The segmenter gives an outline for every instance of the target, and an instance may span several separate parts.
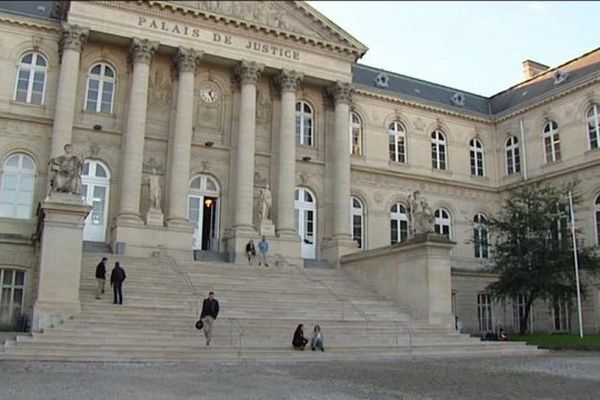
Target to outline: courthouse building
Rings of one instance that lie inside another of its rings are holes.
[[[418,190],[428,201],[435,213],[435,230],[456,242],[451,252],[453,313],[462,320],[467,331],[488,331],[498,324],[517,330],[526,299],[522,295],[495,305],[484,287],[495,278],[482,270],[489,256],[487,240],[473,242],[473,237],[488,238],[487,219],[498,210],[505,192],[527,181],[565,182],[578,177],[582,201],[576,215],[585,245],[598,244],[600,234],[600,49],[553,68],[528,60],[523,63],[524,81],[490,98],[357,63],[368,48],[304,2],[138,1],[7,1],[0,3],[0,320],[8,322],[19,307],[29,311],[33,306],[40,261],[37,249],[38,205],[48,194],[47,164],[69,142],[83,161],[81,195],[92,207],[83,230],[83,238],[126,255],[148,256],[162,248],[174,254],[221,254],[231,262],[240,262],[247,240],[268,236],[273,258],[296,264],[338,264],[341,255],[388,246],[408,239],[407,196]],[[536,304],[531,323],[534,330],[569,331],[574,310],[567,304]],[[598,332],[600,321],[600,286],[590,285],[584,308],[585,330]],[[259,196],[268,189],[273,201],[264,218],[259,218]]]

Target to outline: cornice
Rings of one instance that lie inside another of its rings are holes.
[[[405,105],[415,108],[423,110],[442,114],[467,120],[472,122],[487,123],[493,123],[494,121],[489,117],[475,117],[477,116],[457,112],[446,109],[426,101],[422,102],[417,102],[400,97],[367,90],[361,87],[361,85],[352,84],[356,89],[356,94],[388,102]]]
[[[51,22],[41,22],[37,20],[30,19],[23,17],[14,17],[12,16],[8,17],[5,13],[4,15],[0,13],[0,23],[7,23],[20,26],[37,29],[45,30],[49,32],[58,33],[60,32],[61,28],[60,22],[53,23]]]

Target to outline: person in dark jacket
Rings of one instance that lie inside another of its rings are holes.
[[[114,299],[114,304],[117,304],[117,299],[119,304],[123,304],[122,286],[123,282],[126,278],[126,274],[123,268],[121,267],[119,262],[115,262],[115,265],[111,273],[110,282],[113,287]]]
[[[252,265],[252,261],[256,255],[256,251],[254,243],[252,239],[250,239],[246,245],[246,252],[248,259],[249,266],[250,265]]]
[[[294,348],[295,349],[300,350],[304,350],[304,349],[308,342],[308,339],[305,338],[303,332],[303,324],[299,324],[296,329],[294,333],[292,344]]]
[[[100,263],[97,265],[95,275],[97,282],[96,299],[100,299],[101,294],[104,294],[105,290],[106,274],[106,264],[107,258],[103,257]]]
[[[206,340],[206,346],[209,346],[212,339],[212,335],[213,325],[218,315],[219,311],[219,303],[214,296],[214,292],[210,291],[208,297],[203,300],[202,312],[200,318],[204,323],[204,332]]]

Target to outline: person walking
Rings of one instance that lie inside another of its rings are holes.
[[[319,348],[323,353],[324,351],[324,345],[323,347],[324,340],[323,335],[321,331],[321,329],[319,325],[315,325],[313,331],[312,337],[310,342],[312,351],[315,351],[316,348]]]
[[[267,241],[265,236],[262,236],[262,238],[258,245],[259,249],[259,267],[263,262],[267,268],[269,266],[267,260],[267,254],[269,249],[269,245]]]
[[[204,323],[204,332],[206,340],[206,346],[209,346],[212,339],[212,334],[214,322],[218,316],[219,310],[219,303],[214,296],[214,292],[210,291],[208,297],[204,299],[200,318]]]
[[[122,286],[123,282],[126,278],[125,270],[121,267],[119,262],[117,261],[111,273],[110,282],[113,287],[114,300],[113,303],[116,304],[123,304]]]
[[[246,252],[248,259],[249,266],[250,265],[252,265],[252,261],[256,255],[256,251],[254,243],[252,239],[250,239],[247,244],[246,247]]]
[[[106,273],[106,264],[107,258],[103,257],[100,263],[97,265],[95,275],[97,283],[96,295],[95,299],[100,299],[102,293],[103,295],[105,291]]]

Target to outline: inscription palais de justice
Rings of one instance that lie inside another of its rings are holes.
[[[272,55],[278,57],[294,60],[300,60],[300,52],[295,50],[280,46],[253,40],[243,39],[246,41],[239,45],[242,39],[223,33],[212,32],[212,37],[208,40],[227,46],[233,46],[240,47],[246,50]],[[181,24],[173,23],[166,21],[162,21],[152,18],[148,18],[141,16],[138,19],[138,26],[193,38],[200,38],[210,33],[201,30],[197,28]]]

